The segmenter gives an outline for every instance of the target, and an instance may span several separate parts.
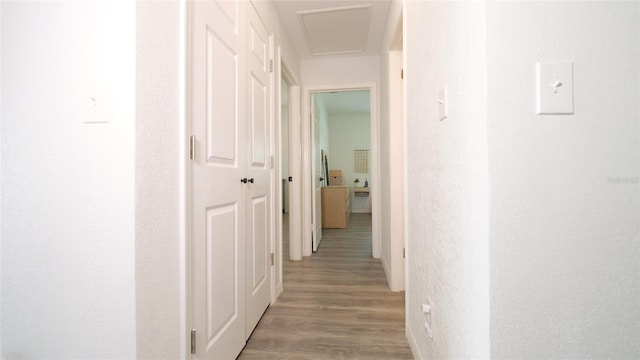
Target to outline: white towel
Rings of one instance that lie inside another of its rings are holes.
[[[368,149],[364,150],[362,149],[358,149],[360,150],[354,150],[354,172],[359,173],[368,173],[369,157],[369,151]]]

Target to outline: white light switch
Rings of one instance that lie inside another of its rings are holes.
[[[447,89],[446,84],[444,87],[439,90],[438,97],[438,104],[439,120],[441,121],[447,118],[448,114],[447,103]]]
[[[95,123],[108,123],[106,98],[105,93],[100,83],[95,80],[89,80],[86,85],[84,104],[85,111],[84,116],[84,123],[88,124]]]
[[[573,63],[537,63],[537,114],[574,114],[573,101]]]
[[[427,337],[433,339],[432,315],[432,307],[431,302],[428,297],[425,303],[421,305],[421,309],[425,316],[426,317],[424,325],[425,326],[425,330]]]

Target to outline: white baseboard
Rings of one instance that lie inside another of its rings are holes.
[[[352,207],[351,213],[372,213],[371,209],[353,209]]]
[[[388,286],[391,290],[391,276],[389,267],[384,256],[381,256],[380,259],[381,262],[384,270],[388,285]]]
[[[406,328],[407,340],[408,342],[413,355],[414,359],[418,359],[420,360],[424,359],[424,358],[420,352],[417,342],[413,334],[409,325],[408,320],[406,323]]]

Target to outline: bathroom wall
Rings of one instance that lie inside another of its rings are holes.
[[[370,124],[370,116],[367,112],[358,114],[329,115],[329,133],[331,153],[330,154],[329,167],[332,169],[339,169],[343,171],[345,185],[350,187],[357,186],[364,187],[366,179],[370,181],[370,173],[356,173],[354,170],[354,149],[370,149],[371,145],[370,134],[371,129]],[[355,198],[352,193],[352,212],[371,212],[371,196]],[[353,183],[356,178],[360,180],[359,184]]]
[[[287,214],[289,210],[289,186],[288,177],[291,176],[289,170],[289,139],[290,135],[289,116],[289,86],[284,79],[281,79],[281,120],[282,118],[281,127],[281,174],[284,181],[283,186],[284,196],[283,209]]]

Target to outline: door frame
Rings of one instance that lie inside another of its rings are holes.
[[[193,14],[192,3],[185,0],[180,0],[180,41],[179,45],[180,49],[179,100],[180,111],[179,128],[179,170],[181,175],[179,182],[179,224],[180,280],[180,348],[181,358],[186,359],[191,358],[190,345],[187,340],[190,336],[190,328],[193,311],[191,305],[191,294],[192,290],[191,273],[192,256],[191,251],[191,239],[189,225],[191,216],[190,205],[190,188],[189,147],[190,143],[188,134],[192,132],[190,126],[191,110],[188,105],[191,101],[191,92],[188,88],[189,80],[192,44],[189,33]]]
[[[311,96],[316,93],[329,92],[338,92],[368,90],[370,95],[371,151],[371,180],[372,222],[372,257],[380,258],[381,247],[380,236],[380,188],[379,159],[379,105],[377,87],[375,82],[316,85],[305,85],[303,92],[303,121],[301,121],[302,129],[302,191],[303,235],[301,239],[303,256],[312,256],[312,232],[314,231],[312,221],[312,190],[311,181],[314,169],[311,162],[312,146],[310,139]]]
[[[276,179],[273,184],[276,203],[272,210],[276,231],[272,248],[274,250],[276,266],[273,267],[272,286],[272,305],[283,291],[284,287],[283,274],[283,245],[282,212],[282,194],[284,190],[282,186],[282,149],[283,139],[281,135],[282,131],[282,95],[281,79],[285,80],[289,88],[288,111],[289,132],[287,140],[289,144],[289,176],[293,177],[293,182],[289,182],[289,239],[299,238],[301,217],[299,194],[300,177],[296,173],[296,167],[292,166],[299,157],[299,151],[293,151],[297,139],[296,130],[299,135],[299,127],[294,126],[299,120],[299,85],[295,77],[289,69],[283,56],[281,47],[277,45],[275,55],[274,97],[275,117],[274,125],[275,127],[273,140],[275,148],[274,152]],[[302,252],[293,241],[289,241],[289,248],[290,260],[302,260]]]
[[[289,125],[289,173],[293,180],[289,185],[289,254],[290,258],[288,260],[298,261],[302,260],[303,255],[301,242],[291,240],[300,238],[302,234],[302,225],[301,174],[301,167],[295,165],[301,163],[301,148],[302,144],[300,140],[300,87],[299,82],[290,70],[285,59],[278,49],[277,66],[280,78],[284,78],[289,86],[289,103],[288,107]],[[278,109],[277,123],[280,129],[282,125],[282,115]],[[280,85],[278,85],[278,104],[281,104],[280,94],[281,92]],[[277,163],[280,175],[282,164],[280,159]],[[282,140],[279,138],[278,149],[281,151]],[[282,232],[280,232],[280,237],[276,240],[282,242]],[[280,213],[280,223],[280,227],[282,218]]]
[[[310,113],[309,124],[310,134],[309,138],[310,148],[310,160],[311,172],[310,179],[312,179],[311,188],[312,188],[311,199],[311,217],[312,225],[311,248],[312,252],[317,252],[322,238],[322,223],[321,200],[322,177],[322,163],[318,164],[318,160],[322,161],[320,148],[316,142],[320,137],[319,121],[316,100],[314,96],[310,96]]]

